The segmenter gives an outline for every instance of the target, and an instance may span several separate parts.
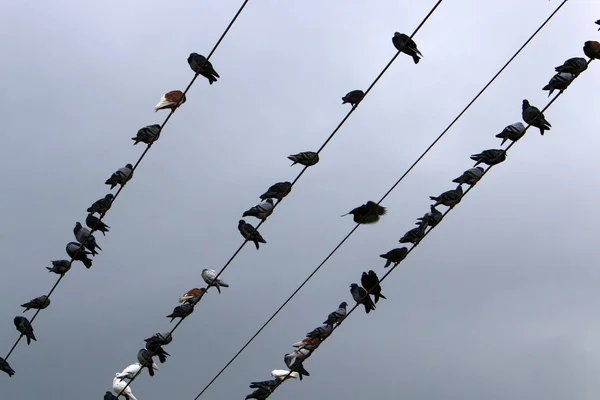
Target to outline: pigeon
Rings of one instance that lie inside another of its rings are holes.
[[[381,216],[385,215],[387,211],[386,208],[379,205],[372,201],[368,201],[367,203],[360,206],[354,209],[348,213],[341,216],[343,217],[352,213],[354,222],[360,224],[372,224],[378,222]]]
[[[41,310],[47,308],[50,304],[50,299],[47,295],[44,295],[37,297],[26,303],[21,305],[21,307],[25,307],[25,310],[22,312],[25,312],[31,309],[36,309]]]
[[[115,376],[115,378],[113,378],[113,392],[119,396],[124,396],[126,400],[137,400],[135,396],[134,396],[132,392],[131,387],[128,383],[122,380]]]
[[[167,93],[163,95],[159,103],[154,107],[156,112],[163,109],[171,109],[173,113],[180,106],[186,102],[186,98],[183,92],[178,90],[174,90]]]
[[[210,85],[217,81],[217,78],[220,78],[219,74],[217,73],[210,62],[203,56],[199,54],[195,53],[191,53],[187,60],[190,67],[195,73],[203,76],[208,79]]]
[[[559,93],[563,93],[576,77],[576,75],[572,73],[562,72],[563,73],[558,73],[554,75],[546,86],[544,86],[542,90],[549,90],[548,98],[552,94],[554,90],[559,90]]]
[[[179,303],[183,304],[188,303],[192,305],[196,305],[202,298],[206,291],[206,289],[204,288],[194,288],[185,293],[184,295],[179,298]]]
[[[362,90],[353,90],[345,95],[342,99],[343,101],[342,105],[343,104],[349,103],[353,108],[357,106],[360,101],[364,98],[365,94]]]
[[[274,208],[273,203],[273,199],[267,198],[266,200],[255,206],[254,206],[243,213],[243,217],[252,216],[264,221],[268,216],[270,216]]]
[[[179,318],[183,319],[190,315],[193,311],[194,310],[194,306],[188,303],[186,303],[179,306],[175,307],[173,311],[170,315],[166,316],[167,318],[171,318],[171,324],[175,318]]]
[[[542,136],[543,136],[545,130],[550,130],[551,125],[545,118],[543,114],[539,109],[529,104],[528,100],[524,99],[522,105],[522,117],[524,121],[532,126],[539,128]]]
[[[143,340],[146,342],[154,342],[162,346],[168,345],[172,340],[172,334],[169,332],[166,332],[162,333],[156,333],[151,337]]]
[[[253,392],[245,397],[245,400],[253,399],[258,400],[264,400],[268,398],[271,393],[271,389],[264,388],[260,387],[262,388],[258,388]]]
[[[584,44],[583,50],[585,55],[591,59],[599,59],[600,57],[600,42],[596,41],[586,41]]]
[[[563,72],[575,74],[577,76],[583,72],[588,68],[587,60],[585,58],[577,57],[567,59],[561,66],[555,67],[555,71],[560,73]]]
[[[68,260],[54,260],[56,261],[51,261],[51,262],[53,266],[51,267],[45,267],[47,268],[49,272],[53,272],[62,276],[71,269],[71,262]]]
[[[104,396],[103,400],[117,400],[117,397],[113,395],[110,391],[106,391],[105,395]]]
[[[316,348],[321,343],[320,339],[316,338],[306,338],[301,341],[293,344],[292,347],[298,348],[302,348],[311,350]]]
[[[97,213],[101,215],[102,214],[107,212],[110,209],[114,195],[110,193],[103,198],[98,200],[91,205],[87,210],[88,213]]]
[[[239,220],[238,229],[241,234],[245,239],[249,241],[253,241],[255,245],[257,250],[259,249],[259,243],[267,243],[257,230],[250,224],[245,222],[244,220]]]
[[[132,379],[136,376],[141,369],[142,368],[141,363],[137,362],[135,363],[130,365],[125,368],[121,373],[117,373],[115,376],[121,380],[126,379],[126,378],[131,380]],[[154,370],[158,370],[160,368],[154,363],[152,363],[152,367]]]
[[[310,376],[310,374],[303,366],[303,361],[300,360],[296,358],[294,362],[293,362],[291,366],[289,366],[290,370],[299,374],[299,378],[301,382],[304,376]]]
[[[475,167],[465,171],[462,175],[456,178],[451,182],[462,184],[475,185],[483,175],[484,169],[481,167]]]
[[[476,161],[475,167],[476,166],[481,163],[486,164],[490,166],[498,164],[505,161],[507,155],[505,150],[501,149],[488,149],[490,150],[485,150],[480,153],[470,156],[471,160]]]
[[[304,360],[310,356],[312,352],[310,349],[302,348],[297,348],[299,349],[295,349],[292,353],[289,353],[290,356],[297,358],[297,359]]]
[[[333,325],[327,324],[329,325],[324,325],[316,328],[310,332],[306,334],[307,337],[312,338],[317,338],[323,340],[327,338],[332,332],[333,328]]]
[[[400,51],[412,57],[415,64],[418,64],[420,57],[423,57],[418,49],[416,44],[408,35],[395,32],[392,41],[395,48]]]
[[[427,225],[423,223],[416,228],[414,228],[405,233],[403,237],[398,241],[401,243],[412,243],[416,246],[424,237]]]
[[[290,182],[286,181],[284,182],[279,182],[273,185],[264,193],[260,197],[261,200],[264,200],[268,198],[274,198],[280,201],[290,193],[292,185]]]
[[[66,247],[66,251],[69,256],[74,260],[80,261],[84,264],[87,269],[91,268],[92,264],[92,260],[86,256],[92,254],[86,251],[79,243],[73,242],[69,242]]]
[[[600,20],[596,20],[598,21],[595,21],[595,24],[600,25]],[[600,31],[600,27],[598,30]]]
[[[154,364],[152,357],[152,356],[148,350],[144,349],[140,349],[137,355],[137,357],[138,361],[142,367],[146,367],[148,370],[149,374],[151,377],[155,375],[154,370],[152,365]]]
[[[14,324],[16,328],[21,334],[25,336],[27,340],[27,344],[30,345],[31,341],[38,341],[35,337],[33,329],[28,319],[24,317],[20,316],[16,316],[14,319]]]
[[[271,372],[271,376],[275,379],[279,381],[290,379],[297,379],[299,376],[298,372],[294,372],[294,371],[290,372],[289,370],[274,370],[272,371]]]
[[[386,259],[386,263],[383,268],[389,267],[393,262],[395,267],[397,265],[407,256],[408,252],[407,247],[402,247],[400,248],[396,248],[390,251],[385,254],[381,254],[380,257]]]
[[[279,384],[278,380],[273,379],[272,380],[253,382],[248,386],[251,388],[256,388],[254,389],[262,388],[267,390],[271,390],[278,386]]]
[[[88,214],[85,221],[88,228],[89,228],[95,231],[101,231],[104,237],[107,231],[108,232],[110,227],[103,222],[92,214]]]
[[[379,278],[373,270],[369,270],[369,272],[363,272],[361,279],[361,284],[364,289],[369,292],[369,294],[374,296],[374,303],[378,302],[379,298],[388,299],[383,295],[381,293],[381,287],[379,283]]]
[[[370,311],[375,309],[375,305],[371,299],[367,294],[366,290],[355,283],[350,284],[350,292],[354,300],[358,303],[364,305],[367,315]]]
[[[11,377],[15,374],[15,372],[4,358],[0,357],[0,371],[2,371],[6,373]]]
[[[517,122],[512,124],[505,127],[502,132],[496,135],[495,137],[503,139],[501,145],[505,145],[503,144],[508,140],[515,142],[525,135],[525,126],[521,122]]]
[[[462,186],[458,185],[456,189],[449,190],[443,193],[438,196],[429,196],[429,200],[434,200],[437,202],[433,206],[435,207],[442,204],[448,207],[453,207],[459,203],[462,198],[463,194]]]
[[[127,163],[125,167],[119,169],[110,176],[110,178],[105,181],[105,184],[110,185],[111,190],[120,183],[122,187],[132,178],[133,172],[133,165]]]
[[[80,222],[76,222],[76,224],[73,230],[76,240],[83,245],[86,249],[90,251],[92,255],[98,255],[96,248],[102,250],[96,242],[95,237],[91,233],[91,231],[87,228],[83,228]]]
[[[327,319],[322,323],[326,325],[340,324],[345,317],[347,312],[346,307],[347,307],[347,303],[346,302],[342,302],[339,306],[340,307],[336,310],[330,313],[327,318]]]
[[[319,155],[315,152],[307,151],[296,154],[286,157],[293,162],[292,166],[298,163],[304,166],[308,167],[313,166],[319,162]]]
[[[137,131],[136,137],[130,138],[134,141],[134,145],[136,145],[140,142],[150,145],[159,139],[161,130],[161,126],[158,124],[153,124],[155,125],[150,125],[142,128]]]
[[[170,354],[164,350],[159,342],[151,340],[146,342],[145,347],[149,354],[153,356],[156,355],[159,359],[160,363],[165,363],[167,358]]]
[[[220,292],[221,294],[220,287],[228,287],[230,286],[221,279],[222,278],[217,278],[217,273],[215,270],[207,269],[203,269],[201,273],[203,280],[210,286],[208,287],[213,286],[217,288],[217,289],[220,295]]]
[[[424,223],[428,226],[435,227],[443,218],[443,214],[439,211],[432,205],[430,205],[430,212],[425,214],[424,216],[417,219],[418,221],[415,225],[420,225]]]

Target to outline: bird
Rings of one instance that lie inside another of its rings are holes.
[[[90,251],[92,255],[98,255],[96,248],[102,250],[96,242],[95,237],[91,233],[91,231],[87,228],[82,227],[81,222],[77,222],[73,230],[76,240],[83,245],[86,249]]]
[[[114,195],[110,193],[103,198],[98,200],[91,205],[87,210],[88,213],[92,213],[92,214],[96,213],[101,214],[105,213],[110,209]]]
[[[375,305],[371,299],[367,294],[366,290],[355,283],[350,284],[350,292],[354,300],[358,303],[364,305],[365,311],[368,314],[370,311],[375,309]]]
[[[10,365],[4,358],[0,357],[0,371],[2,371],[6,373],[11,377],[15,374],[15,372],[11,367]]]
[[[561,93],[568,88],[568,87],[576,77],[576,75],[572,73],[565,72],[561,72],[554,75],[546,86],[544,86],[542,90],[549,90],[548,98],[552,94],[554,90],[559,90],[559,93]]]
[[[186,102],[186,98],[183,92],[178,90],[174,90],[167,93],[163,95],[159,103],[154,107],[156,112],[163,109],[171,109],[173,113],[180,106]]]
[[[111,190],[112,189],[119,184],[123,186],[132,178],[133,174],[133,165],[128,163],[126,166],[119,169],[112,174],[105,182],[105,184],[110,185]]]
[[[204,288],[193,288],[187,292],[182,296],[179,299],[179,303],[183,304],[188,303],[192,305],[196,305],[202,298],[206,291],[206,289]]]
[[[274,198],[280,201],[290,193],[292,185],[290,182],[286,181],[284,182],[279,182],[273,185],[264,193],[260,197],[261,200],[264,200],[268,198]]]
[[[327,318],[323,323],[323,324],[327,325],[340,324],[345,317],[347,313],[347,303],[343,302],[339,305],[338,309],[330,313]]]
[[[137,357],[138,361],[142,367],[146,367],[148,370],[149,374],[151,377],[155,375],[154,370],[152,365],[154,364],[152,357],[152,356],[148,350],[144,349],[140,349],[138,352]]]
[[[412,57],[415,64],[418,64],[420,57],[423,57],[418,49],[416,44],[408,35],[397,32],[395,32],[392,41],[395,48],[400,51]]]
[[[303,348],[298,348],[288,354],[291,357],[298,358],[296,359],[304,360],[310,356],[312,352],[312,350],[311,349]]]
[[[333,325],[329,324],[328,324],[316,328],[310,332],[305,335],[310,338],[315,338],[323,340],[325,339],[331,334],[333,329]]]
[[[413,243],[416,247],[423,238],[426,230],[427,224],[423,222],[421,225],[408,231],[403,236],[399,241],[401,243]]]
[[[525,126],[521,122],[517,122],[512,124],[505,127],[501,133],[495,135],[495,137],[503,139],[501,145],[505,145],[503,144],[508,140],[515,142],[525,135]]]
[[[115,376],[121,380],[128,379],[133,379],[138,373],[141,369],[142,365],[138,362],[135,363],[130,365],[125,368],[121,373],[117,373]],[[152,367],[154,370],[158,370],[160,368],[154,363],[152,363]]]
[[[367,203],[355,208],[348,213],[341,216],[343,217],[347,215],[352,214],[355,223],[364,224],[372,224],[378,222],[381,216],[385,215],[387,213],[387,209],[383,207],[372,201],[368,201]]]
[[[26,309],[22,312],[25,312],[31,309],[36,309],[41,310],[47,308],[50,304],[50,299],[47,295],[44,295],[37,297],[26,303],[20,306],[25,308]]]
[[[167,356],[171,355],[163,349],[161,344],[157,341],[152,341],[152,340],[146,342],[145,347],[149,354],[153,356],[156,355],[159,359],[160,363],[165,363],[167,358]]]
[[[591,59],[599,59],[600,57],[600,42],[596,41],[586,41],[584,44],[583,50],[585,55]]]
[[[221,294],[220,287],[228,287],[230,286],[221,279],[222,278],[217,278],[217,273],[215,270],[209,269],[203,269],[201,273],[203,280],[210,286],[208,287],[213,286],[217,288],[217,289],[220,295],[220,292]]]
[[[586,59],[581,57],[575,57],[567,60],[560,66],[555,67],[555,71],[560,73],[563,72],[572,73],[577,76],[583,72],[588,68],[588,64]]]
[[[600,20],[596,20],[598,21],[595,21],[595,24],[600,25]],[[600,28],[597,30],[600,31]]]
[[[162,346],[168,345],[172,340],[172,334],[169,332],[165,332],[161,333],[156,333],[151,337],[143,340],[146,342],[153,342],[157,343]]]
[[[321,340],[317,338],[306,338],[301,341],[293,344],[292,347],[299,348],[311,349],[315,349],[319,345]]]
[[[545,130],[551,130],[551,125],[545,118],[538,108],[531,106],[529,102],[525,99],[522,104],[522,117],[524,121],[532,126],[539,128],[541,135],[543,136]]]
[[[319,155],[315,152],[310,151],[306,151],[300,153],[288,156],[287,158],[293,162],[292,166],[298,163],[304,166],[308,167],[313,166],[319,162]]]
[[[408,252],[407,247],[402,247],[400,248],[396,248],[389,251],[385,254],[381,254],[380,257],[386,259],[386,264],[385,262],[384,268],[389,267],[393,262],[395,267],[397,265],[407,256]]]
[[[68,260],[54,260],[56,261],[51,261],[51,262],[53,266],[51,267],[45,267],[47,268],[49,272],[53,272],[62,276],[71,269],[71,262]]]
[[[175,307],[173,311],[170,315],[166,316],[167,318],[171,318],[171,324],[175,318],[179,318],[183,319],[190,315],[193,311],[194,310],[194,306],[188,303],[186,303],[179,306]]]
[[[243,217],[251,216],[257,218],[261,220],[266,220],[267,217],[271,215],[274,207],[273,204],[274,202],[272,198],[267,198],[266,200],[257,205],[252,207],[243,213]]]
[[[104,396],[103,400],[117,400],[117,397],[113,395],[110,391],[106,391],[105,395]]]
[[[481,167],[475,167],[467,170],[460,176],[456,178],[451,182],[462,184],[475,185],[480,179],[483,175],[484,169]]]
[[[150,145],[159,139],[161,130],[161,126],[158,124],[153,124],[139,129],[135,137],[131,138],[134,142],[134,145],[136,145],[140,142]]]
[[[253,392],[245,397],[245,400],[253,399],[256,400],[264,400],[268,398],[271,393],[271,389],[260,387],[262,388],[258,388]]]
[[[368,273],[363,271],[361,278],[361,282],[362,286],[365,290],[369,292],[369,294],[374,296],[374,303],[376,304],[379,300],[379,298],[387,299],[381,292],[381,286],[379,282],[379,278],[373,270],[369,270]]]
[[[452,207],[458,204],[461,200],[463,195],[463,191],[460,183],[457,188],[452,190],[447,191],[443,193],[438,196],[429,196],[430,200],[436,201],[437,202],[433,205],[434,207],[442,204],[449,207]]]
[[[87,257],[91,253],[82,248],[81,244],[74,242],[69,242],[66,247],[66,251],[69,256],[74,260],[80,261],[84,264],[87,269],[91,268],[92,264],[92,260]]]
[[[248,386],[251,388],[256,388],[254,389],[261,388],[269,390],[270,390],[278,386],[280,384],[279,383],[276,379],[272,379],[272,380],[261,381],[253,382]]]
[[[246,240],[254,242],[257,250],[259,249],[259,243],[267,243],[263,237],[260,234],[251,224],[247,223],[243,220],[239,220],[238,225],[238,229],[241,234]]]
[[[294,362],[289,366],[290,370],[290,371],[297,372],[300,380],[302,380],[304,375],[305,376],[310,376],[310,373],[305,369],[303,365],[303,361],[296,358]]]
[[[108,232],[110,227],[98,218],[92,214],[88,214],[85,221],[87,227],[93,230],[102,232],[103,236],[105,236],[105,233]]]
[[[354,90],[345,95],[343,98],[342,96],[343,104],[349,103],[354,109],[357,106],[360,101],[364,98],[365,94],[362,90]]]
[[[125,397],[126,400],[137,400],[135,396],[134,396],[132,392],[131,385],[129,385],[129,383],[122,380],[115,376],[113,379],[113,392],[119,396],[121,395]]]
[[[286,370],[277,369],[272,371],[271,372],[271,376],[275,379],[279,381],[281,381],[289,379],[296,379],[300,376],[297,372]]]
[[[420,225],[424,223],[428,226],[435,227],[443,218],[443,214],[439,211],[432,205],[430,205],[430,212],[426,213],[424,216],[417,219],[418,221],[415,225]]]
[[[36,337],[35,337],[33,329],[28,319],[24,317],[20,316],[16,316],[13,321],[16,328],[20,333],[26,337],[27,343],[29,346],[32,341],[37,341]]]
[[[476,161],[475,167],[476,166],[481,163],[486,164],[490,166],[498,164],[505,161],[507,155],[505,150],[501,149],[488,149],[490,150],[485,150],[478,154],[471,155],[471,160]]]
[[[217,78],[220,78],[219,74],[217,73],[208,59],[201,55],[196,53],[191,53],[187,60],[190,67],[195,73],[203,76],[208,79],[210,85],[217,81]]]

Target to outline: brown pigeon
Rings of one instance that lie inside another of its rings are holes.
[[[167,93],[163,95],[159,103],[154,107],[156,112],[162,109],[170,109],[174,111],[178,106],[180,99],[181,101],[180,105],[185,103],[186,99],[185,95],[180,90],[175,90]]]

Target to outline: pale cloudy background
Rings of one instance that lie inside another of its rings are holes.
[[[274,182],[293,179],[301,167],[290,168],[286,155],[318,148],[348,110],[339,99],[350,90],[367,87],[394,54],[391,38],[395,30],[410,34],[436,1],[251,1],[211,61],[222,78],[212,86],[200,78],[105,219],[112,229],[108,236],[95,235],[103,249],[90,271],[75,264],[34,324],[38,341],[29,346],[21,343],[9,360],[17,375],[0,377],[0,399],[97,400],[111,387],[113,374],[132,362],[145,337],[171,328],[166,318],[183,292],[201,284],[201,268],[220,269],[242,240],[236,228],[240,216]],[[311,377],[282,386],[272,398],[407,399],[597,399],[600,341],[597,248],[598,145],[598,66],[594,62],[545,115],[554,127],[543,138],[533,129],[512,149],[506,162],[495,168],[383,285],[384,299],[373,314],[355,313],[306,364]],[[0,250],[2,255],[0,355],[4,356],[17,336],[11,319],[22,311],[18,305],[47,291],[57,277],[44,269],[51,260],[63,258],[75,221],[85,219],[85,208],[109,191],[103,182],[116,169],[137,159],[143,149],[129,140],[141,126],[162,122],[167,113],[152,110],[164,92],[185,87],[193,75],[185,59],[192,52],[207,54],[239,6],[240,0],[156,2],[139,0],[91,2],[61,1],[4,1],[0,6],[2,143],[3,199],[0,209]],[[321,162],[307,172],[260,231],[269,243],[258,251],[247,245],[222,277],[232,286],[219,295],[211,293],[177,331],[168,350],[172,355],[152,380],[144,373],[132,386],[138,400],[191,399],[353,226],[351,219],[338,216],[370,199],[377,200],[554,9],[558,0],[501,1],[445,0],[415,38],[424,57],[418,66],[402,54],[321,155]],[[203,397],[209,399],[240,399],[250,392],[249,381],[268,379],[270,370],[283,367],[283,354],[343,301],[351,302],[348,288],[367,269],[384,272],[379,254],[398,246],[397,241],[429,207],[428,197],[455,187],[450,181],[472,165],[468,155],[501,145],[494,135],[520,118],[522,98],[541,108],[548,102],[543,87],[565,59],[581,55],[584,41],[600,39],[593,21],[600,18],[598,2],[571,0],[454,128],[384,203],[390,210],[378,225],[362,227]]]

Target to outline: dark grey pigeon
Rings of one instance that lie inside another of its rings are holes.
[[[346,96],[342,97],[343,103],[341,104],[345,104],[347,103],[351,104],[352,107],[356,107],[360,101],[364,98],[365,94],[362,90],[354,90],[344,95]]]
[[[424,216],[417,219],[419,221],[415,224],[418,225],[422,225],[423,223],[427,226],[436,227],[443,218],[443,214],[439,211],[432,205],[430,205],[430,212],[425,214]]]
[[[14,319],[14,324],[16,328],[21,334],[25,336],[27,340],[27,343],[29,346],[32,340],[37,341],[34,334],[33,329],[28,319],[24,317],[20,316],[16,316]]]
[[[405,233],[403,237],[398,241],[401,243],[412,243],[416,246],[423,238],[425,234],[427,225],[423,222],[419,227],[412,229]]]
[[[314,329],[306,334],[306,337],[310,338],[323,339],[327,338],[332,332],[333,329],[333,325],[329,324],[328,325],[324,325]]]
[[[245,222],[244,220],[239,220],[238,229],[242,236],[249,241],[253,241],[258,251],[259,248],[259,243],[267,243],[257,230],[250,224]]]
[[[86,251],[79,243],[73,242],[69,242],[66,247],[66,251],[69,256],[74,260],[81,261],[85,266],[88,270],[92,265],[92,260],[86,256],[92,254]]]
[[[56,261],[51,261],[51,262],[53,266],[51,267],[45,267],[47,268],[49,272],[53,272],[62,276],[63,275],[70,270],[71,266],[71,264],[70,260],[54,260]]]
[[[114,197],[114,195],[110,193],[103,198],[98,200],[91,205],[87,210],[88,213],[95,213],[102,214],[107,212],[110,208],[112,204],[111,204]]]
[[[388,299],[383,295],[381,293],[381,287],[379,283],[379,278],[373,270],[368,271],[370,272],[363,272],[361,279],[362,286],[369,294],[374,296],[374,303],[378,302],[379,298]]]
[[[386,208],[372,201],[368,201],[367,203],[355,208],[346,214],[342,215],[342,217],[352,214],[355,223],[364,224],[371,224],[375,223],[379,221],[381,216],[385,215],[387,212]]]
[[[260,387],[262,388],[258,388],[253,392],[245,397],[245,400],[255,399],[256,400],[264,400],[268,398],[271,393],[271,389]]]
[[[84,228],[80,222],[76,222],[76,224],[73,230],[76,240],[83,245],[86,249],[90,251],[92,255],[98,255],[96,248],[102,250],[96,242],[95,237],[91,233],[91,232],[88,228]]]
[[[310,376],[309,372],[303,367],[303,361],[302,361],[297,358],[296,358],[293,364],[289,366],[290,370],[290,371],[299,373],[299,379],[302,380],[303,376]]]
[[[576,75],[572,73],[565,72],[561,72],[554,75],[546,86],[544,86],[542,90],[549,90],[548,98],[552,94],[554,90],[559,90],[559,93],[561,93],[568,88],[568,87],[576,77]]]
[[[190,67],[194,72],[203,76],[208,79],[208,80],[211,85],[218,80],[216,79],[221,77],[217,73],[210,62],[203,56],[197,53],[191,53],[188,58],[188,63]]]
[[[256,389],[261,388],[266,390],[270,390],[278,386],[278,381],[273,379],[274,380],[261,381],[257,382],[253,382],[248,386],[251,388]]]
[[[98,218],[92,214],[88,214],[85,221],[88,228],[89,228],[95,231],[100,231],[105,237],[105,233],[108,232],[110,227]]]
[[[140,142],[150,145],[159,139],[160,135],[161,127],[158,123],[153,125],[149,125],[138,130],[136,137],[130,138],[134,141],[134,145],[136,145]]]
[[[104,396],[103,400],[117,400],[117,397],[110,392],[111,391],[106,391],[105,395]]]
[[[252,207],[243,213],[243,217],[251,216],[259,219],[264,220],[269,216],[270,216],[274,208],[273,204],[274,202],[272,198],[267,198],[264,202]]]
[[[133,165],[127,163],[125,167],[119,169],[111,175],[109,179],[106,180],[105,184],[110,185],[111,190],[120,183],[122,187],[132,178],[133,174]]]
[[[463,195],[463,191],[461,185],[457,185],[459,186],[455,189],[447,191],[438,196],[430,196],[430,200],[436,201],[437,202],[433,205],[434,207],[442,204],[449,207],[453,207],[461,201]]]
[[[141,366],[147,368],[148,372],[151,377],[155,375],[153,365],[153,360],[151,354],[145,349],[140,349],[137,355],[137,359]]]
[[[485,150],[478,154],[472,155],[470,160],[476,161],[476,165],[483,163],[492,166],[500,163],[505,161],[507,155],[505,150],[501,149],[488,149],[490,150]]]
[[[505,144],[506,140],[510,140],[514,142],[518,140],[525,135],[525,126],[520,122],[518,122],[513,124],[506,126],[501,133],[497,134],[495,137],[503,139],[501,145]]]
[[[375,305],[371,299],[367,294],[366,290],[355,283],[350,284],[350,292],[354,300],[358,303],[364,305],[367,314],[372,310],[376,309]]]
[[[31,309],[37,309],[41,310],[47,308],[50,304],[50,299],[47,295],[44,295],[37,297],[28,302],[21,305],[21,307],[23,307],[26,309],[22,312],[25,312]]]
[[[169,315],[168,314],[167,318],[171,318],[171,323],[175,318],[179,318],[183,319],[190,315],[194,310],[194,306],[188,303],[186,303],[181,305],[174,308],[173,312]]]
[[[15,372],[11,367],[7,361],[3,358],[0,357],[0,371],[2,371],[6,373],[11,377],[15,374]]]
[[[167,358],[170,354],[164,350],[159,342],[152,340],[146,342],[145,347],[150,353],[150,354],[154,356],[155,354],[159,359],[160,363],[165,363]]]
[[[456,183],[461,184],[475,185],[481,178],[483,176],[484,170],[482,167],[475,167],[465,171],[462,175],[454,179],[452,182]]]
[[[172,340],[172,334],[169,332],[164,332],[162,333],[156,333],[151,337],[144,340],[146,342],[153,342],[162,346],[168,345]]]
[[[346,302],[342,302],[339,306],[339,308],[328,315],[327,320],[322,323],[326,325],[340,324],[341,322],[345,317],[347,313],[346,306],[347,308],[347,304]]]
[[[305,151],[307,152],[303,152],[286,157],[294,163],[291,166],[295,165],[297,163],[307,167],[313,166],[319,162],[319,155],[315,152],[309,151]]]
[[[587,59],[579,57],[574,57],[576,58],[571,58],[565,61],[562,66],[555,67],[555,71],[560,73],[565,72],[574,74],[577,76],[588,68]]]
[[[279,182],[273,185],[264,193],[260,197],[261,200],[264,200],[268,198],[274,198],[280,200],[289,194],[291,191],[292,184],[287,181],[283,182]]]
[[[524,121],[532,126],[539,128],[540,132],[543,137],[545,131],[551,129],[551,124],[546,120],[544,115],[540,111],[539,109],[529,104],[528,100],[524,99],[522,105],[522,117]]]
[[[404,260],[408,253],[408,250],[405,246],[400,248],[396,248],[390,251],[385,254],[381,254],[380,257],[386,259],[386,263],[383,268],[389,267],[393,262],[395,267],[397,265],[403,260]]]
[[[398,50],[412,57],[415,64],[418,64],[420,57],[423,57],[418,49],[416,44],[408,35],[397,32],[395,32],[392,39],[394,47]]]

